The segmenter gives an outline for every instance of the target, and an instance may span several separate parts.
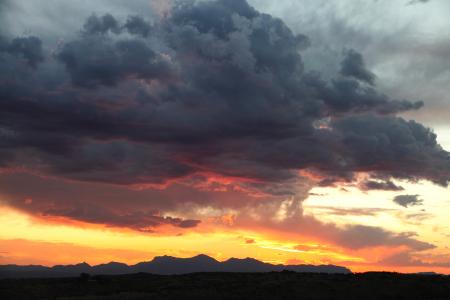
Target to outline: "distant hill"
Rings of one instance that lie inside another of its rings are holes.
[[[184,274],[206,272],[254,273],[263,272],[279,272],[284,270],[302,273],[314,273],[345,274],[352,273],[349,269],[340,266],[328,265],[275,265],[263,262],[250,258],[242,259],[232,258],[224,262],[220,262],[206,255],[199,255],[191,258],[179,258],[168,256],[159,256],[148,262],[143,262],[130,266],[125,264],[114,262],[94,266],[84,263],[73,265],[59,265],[51,267],[39,266],[29,266],[7,265],[0,266],[0,278],[20,278],[43,277],[69,277],[78,276],[82,273],[87,273],[93,275],[117,275],[122,274],[145,273],[164,275]]]

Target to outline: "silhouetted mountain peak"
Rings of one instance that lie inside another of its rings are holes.
[[[91,265],[85,262],[81,262],[83,263],[77,264],[74,266],[83,267],[91,267]]]
[[[201,254],[191,258],[193,260],[199,261],[206,262],[218,263],[219,262],[215,259],[207,255]]]

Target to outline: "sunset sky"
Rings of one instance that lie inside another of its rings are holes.
[[[166,0],[0,0],[0,264],[58,264],[123,262],[132,264],[162,255],[189,257],[202,253],[220,260],[249,257],[276,264],[332,264],[345,266],[354,271],[382,270],[404,272],[432,271],[450,274],[450,152],[450,46],[449,0],[216,0],[212,1]]]

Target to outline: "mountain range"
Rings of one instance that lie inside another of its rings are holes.
[[[145,273],[164,275],[182,274],[206,272],[234,272],[238,273],[245,272],[279,272],[284,270],[302,273],[338,273],[342,274],[351,273],[349,269],[344,267],[332,265],[277,265],[266,263],[250,258],[241,259],[233,258],[220,262],[206,255],[199,255],[191,258],[179,258],[168,256],[159,256],[148,262],[141,262],[134,265],[130,265],[114,262],[92,266],[86,263],[82,263],[74,265],[58,265],[50,267],[35,265],[24,266],[14,265],[4,265],[0,266],[0,278],[19,278],[42,277],[71,277],[78,276],[82,273],[87,273],[93,275],[117,275],[122,274]]]

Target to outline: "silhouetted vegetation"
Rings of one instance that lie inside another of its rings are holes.
[[[39,299],[83,300],[98,299],[104,300],[127,299],[131,300],[150,299],[266,299],[362,299],[366,300],[375,299],[406,299],[411,300],[418,299],[422,300],[431,299],[450,299],[450,277],[439,275],[407,275],[392,273],[332,274],[297,273],[290,271],[282,272],[258,273],[200,273],[181,275],[155,275],[142,273],[129,275],[120,275],[116,276],[106,275],[90,276],[83,274],[76,278],[22,279],[6,279],[0,280],[0,298],[4,300]]]

